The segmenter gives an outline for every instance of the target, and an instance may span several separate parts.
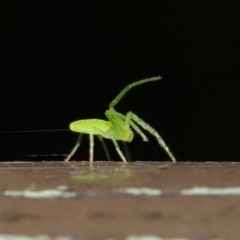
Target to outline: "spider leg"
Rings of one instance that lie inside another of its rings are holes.
[[[128,113],[125,117],[125,121],[127,125],[128,124],[142,137],[143,141],[149,142],[147,141],[149,141],[147,137],[146,136],[142,131],[131,119],[131,115],[129,114]]]
[[[166,152],[169,156],[173,162],[177,162],[175,157],[174,156],[171,152],[169,148],[166,144],[163,139],[158,133],[157,131],[144,121],[137,116],[137,115],[130,111],[130,112],[127,113],[126,118],[128,119],[132,119],[134,121],[144,129],[148,131],[148,132],[154,136],[160,145]],[[131,123],[130,124],[132,127]]]
[[[124,163],[127,163],[126,159],[124,155],[120,149],[118,144],[115,138],[113,136],[111,139],[113,142],[115,146],[115,148],[121,158]]]
[[[124,141],[122,141],[122,144],[125,156],[126,156],[127,161],[130,161],[131,163],[132,159],[131,158],[129,149],[127,143]]]
[[[78,137],[77,141],[75,145],[71,151],[68,155],[66,159],[63,161],[68,162],[74,154],[78,148],[80,146],[83,135],[81,132]]]
[[[105,152],[106,156],[109,162],[110,160],[111,162],[111,158],[106,144],[103,138],[101,137],[103,136],[97,135],[102,145]]]
[[[90,142],[89,157],[90,164],[94,163],[93,162],[93,160],[94,150],[93,152],[94,146],[94,136],[93,135],[94,129],[92,128],[89,135]]]

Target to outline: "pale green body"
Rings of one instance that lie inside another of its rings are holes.
[[[118,128],[108,121],[96,119],[89,119],[85,120],[78,120],[71,123],[70,124],[70,130],[74,132],[77,132],[87,134],[100,135],[106,139],[110,139],[115,138],[116,140],[120,140],[128,142],[131,142],[133,138],[133,133],[129,127],[123,122],[123,124]]]
[[[103,137],[108,138],[108,134],[107,133],[111,127],[113,125],[108,121],[96,119],[87,119],[85,120],[78,120],[71,123],[69,127],[71,131],[76,132],[87,134],[90,134],[93,128],[93,127],[99,129],[100,132],[104,134]],[[100,134],[94,133],[95,135],[99,135]]]
[[[108,158],[110,159],[106,146],[102,138],[110,139],[112,140],[119,155],[124,162],[127,162],[125,156],[121,151],[118,145],[117,141],[130,142],[133,140],[134,135],[132,129],[136,131],[141,136],[144,141],[149,141],[145,135],[139,127],[139,126],[146,130],[155,137],[159,143],[164,149],[170,157],[173,162],[176,162],[176,159],[170,151],[168,147],[160,136],[155,129],[141,119],[135,114],[133,112],[129,112],[125,115],[118,112],[113,108],[121,99],[131,88],[144,83],[151,81],[160,80],[162,77],[152,77],[154,78],[144,79],[130,84],[122,90],[116,98],[110,103],[109,108],[105,113],[105,114],[109,121],[102,120],[98,119],[94,119],[78,120],[70,123],[70,130],[80,133],[76,144],[70,153],[64,161],[68,162],[80,145],[81,139],[83,134],[88,134],[90,137],[90,162],[93,162],[93,151],[94,145],[93,136],[97,135],[102,143]]]

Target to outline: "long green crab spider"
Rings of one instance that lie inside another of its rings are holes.
[[[154,136],[160,145],[165,151],[173,162],[176,162],[176,159],[162,138],[157,131],[131,111],[124,115],[116,111],[114,107],[130,89],[136,86],[152,81],[160,80],[162,78],[159,76],[141,80],[140,80],[130,84],[124,88],[110,104],[108,110],[104,113],[109,121],[102,120],[98,119],[92,119],[78,120],[70,123],[70,129],[71,131],[80,133],[76,143],[74,147],[65,160],[65,162],[68,162],[74,154],[80,145],[82,138],[83,134],[88,134],[90,137],[90,152],[89,159],[90,163],[93,163],[94,135],[98,135],[100,142],[101,142],[106,153],[108,160],[110,157],[108,151],[103,138],[111,139],[114,145],[117,152],[124,163],[128,163],[124,155],[120,149],[117,141],[130,142],[132,141],[134,136],[132,129],[138,133],[142,137],[143,141],[148,141],[148,139],[142,131],[140,127],[144,129]]]

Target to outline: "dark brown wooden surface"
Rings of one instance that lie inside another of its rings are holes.
[[[240,163],[189,163],[191,162],[173,164],[166,162],[136,162],[125,165],[119,162],[94,162],[93,166],[89,166],[88,162],[35,162],[24,163],[19,161],[12,163],[0,162],[0,237],[23,235],[27,237],[35,237],[44,235],[50,239],[58,239],[55,237],[66,237],[66,239],[148,239],[152,240],[169,239],[194,239],[198,240],[217,239],[240,239],[240,185]],[[201,190],[203,186],[208,188],[202,197],[199,192],[195,197],[190,192],[190,196],[184,195],[183,189]],[[150,239],[150,235],[156,237]]]

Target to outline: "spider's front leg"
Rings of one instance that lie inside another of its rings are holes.
[[[111,140],[112,140],[115,146],[115,148],[121,158],[124,163],[127,163],[127,161],[124,155],[120,149],[116,139],[112,138]]]
[[[129,125],[142,137],[143,141],[148,142],[148,138],[146,136],[138,126],[131,120],[132,116],[132,112],[128,112],[125,117],[125,122],[128,126]]]
[[[146,130],[156,138],[160,145],[166,152],[169,156],[173,162],[177,162],[175,157],[174,156],[171,152],[169,148],[164,141],[157,131],[153,128],[147,123],[138,117],[137,115],[130,111],[126,115],[126,122],[129,121],[129,124],[134,128],[132,124],[130,123],[133,122],[133,121],[140,126],[144,129]]]

